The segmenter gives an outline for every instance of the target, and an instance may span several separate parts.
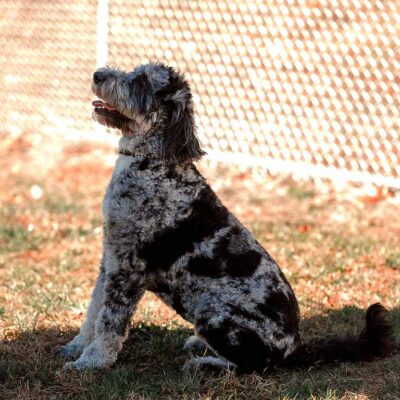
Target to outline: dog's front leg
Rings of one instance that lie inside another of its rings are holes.
[[[101,269],[95,287],[93,291],[85,322],[81,326],[79,334],[74,337],[74,339],[65,345],[58,349],[57,354],[67,359],[73,359],[79,356],[87,346],[91,343],[94,338],[95,324],[100,309],[104,303],[103,298],[104,273]]]
[[[115,361],[124,341],[125,341],[131,316],[138,302],[145,291],[145,276],[143,263],[131,255],[120,258],[121,262],[114,256],[107,257],[107,261],[105,264],[104,291],[104,303],[100,310],[96,321],[94,339],[84,350],[78,361],[66,363],[66,368],[73,368],[81,370],[91,368],[103,368],[112,365]]]
[[[100,310],[104,303],[104,264],[106,257],[104,253],[102,260],[99,273],[96,284],[93,290],[91,301],[88,309],[85,322],[81,326],[79,334],[74,337],[74,339],[65,345],[58,349],[57,354],[67,359],[74,359],[80,356],[85,348],[94,340],[95,324]]]

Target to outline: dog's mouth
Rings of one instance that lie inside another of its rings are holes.
[[[129,121],[130,119],[121,113],[114,107],[113,107],[109,104],[101,100],[94,100],[96,101],[92,101],[92,104],[96,113],[102,115],[117,118],[123,121]]]
[[[93,107],[94,105],[95,111],[100,110],[104,110],[112,112],[118,112],[116,109],[107,103],[101,100],[96,100],[92,102]]]
[[[121,128],[132,120],[121,113],[114,107],[107,103],[101,100],[96,100],[91,102],[94,108],[94,112],[98,116],[94,118],[100,123],[109,127],[116,128]]]

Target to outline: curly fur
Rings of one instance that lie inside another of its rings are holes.
[[[393,332],[382,306],[374,305],[368,309],[365,329],[359,335],[319,339],[303,344],[299,330],[299,308],[293,291],[277,264],[255,238],[224,206],[192,163],[204,154],[196,137],[190,88],[183,75],[158,62],[140,66],[128,73],[108,67],[96,71],[93,80],[93,92],[104,101],[95,103],[94,117],[99,123],[121,129],[120,154],[104,199],[104,249],[100,272],[86,319],[78,336],[60,350],[64,356],[77,359],[66,366],[79,369],[107,367],[114,363],[125,339],[132,313],[146,289],[152,291],[193,325],[197,339],[191,337],[186,344],[186,348],[207,344],[219,357],[195,357],[186,366],[236,367],[240,371],[260,371],[275,366],[292,366],[339,360],[358,361],[389,354],[393,347]]]

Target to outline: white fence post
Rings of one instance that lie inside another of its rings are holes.
[[[108,0],[98,0],[97,7],[97,18],[96,41],[96,68],[102,67],[106,65],[108,61],[108,52],[109,14]],[[96,137],[107,137],[107,128],[104,126],[97,123],[96,122],[95,127]]]
[[[109,13],[108,0],[98,0],[97,13],[97,18],[96,57],[96,67],[98,68],[103,66],[107,64],[108,60],[108,49],[109,17]]]

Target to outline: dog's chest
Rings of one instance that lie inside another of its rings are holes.
[[[139,170],[132,157],[120,156],[117,160],[103,203],[103,215],[106,225],[112,223],[116,223],[121,225],[124,221],[130,220],[131,224],[136,224],[141,219],[148,218],[149,211],[154,211],[161,208],[160,200],[163,196],[164,189],[160,187],[156,174],[146,170]]]
[[[175,220],[176,214],[188,209],[196,191],[196,185],[188,185],[182,184],[182,175],[178,179],[168,176],[165,165],[125,156],[120,156],[117,161],[103,203],[103,215],[106,226],[128,227],[131,233],[157,230],[169,224]]]
[[[111,216],[111,205],[113,194],[113,189],[121,173],[126,173],[129,169],[131,162],[128,157],[119,156],[116,162],[112,175],[111,179],[107,188],[105,196],[103,200],[103,204],[102,208],[103,218],[106,226]]]

